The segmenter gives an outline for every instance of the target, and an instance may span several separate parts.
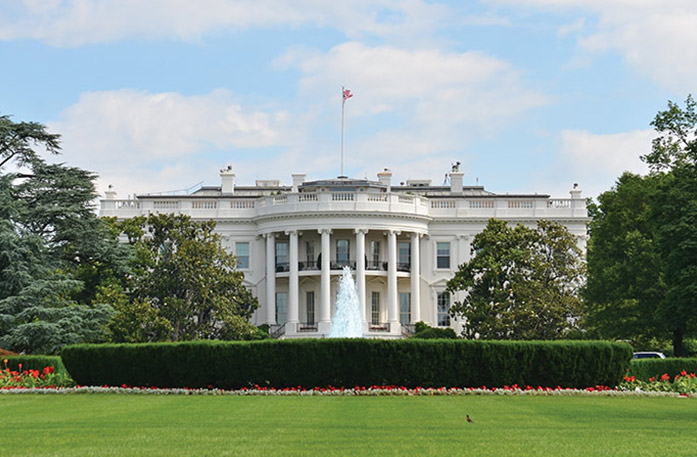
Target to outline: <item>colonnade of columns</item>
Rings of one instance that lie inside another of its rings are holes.
[[[330,268],[331,248],[330,242],[332,230],[326,228],[318,229],[321,239],[320,289],[318,321],[318,333],[328,333],[331,326],[331,272]],[[391,331],[398,329],[400,312],[397,276],[397,237],[401,232],[397,230],[390,230],[385,232],[387,236],[387,313]],[[289,230],[284,233],[288,235],[289,247],[288,251],[289,271],[287,313],[287,328],[299,324],[299,293],[298,250],[299,233],[295,230]],[[276,292],[275,233],[266,233],[266,240],[266,321],[270,324],[276,324]],[[420,234],[412,231],[410,242],[410,268],[411,324],[421,320],[420,309]],[[362,321],[367,323],[366,308],[366,236],[368,229],[358,228],[354,230],[356,251],[356,282]]]

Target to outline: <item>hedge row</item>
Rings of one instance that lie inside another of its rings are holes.
[[[683,370],[688,373],[697,373],[697,358],[667,358],[665,359],[635,359],[631,361],[629,376],[635,376],[637,380],[647,381],[652,377],[659,378],[666,373],[672,378]]]
[[[614,386],[618,384],[628,369],[632,351],[630,345],[604,342],[515,342],[447,340],[422,340],[314,339],[310,340],[234,342],[204,341],[176,343],[82,345],[66,346],[62,352],[63,361],[73,379],[80,385],[140,386],[238,389],[255,385],[279,388],[300,386],[305,387],[395,385],[410,387],[456,387],[520,385],[581,388],[598,385]]]
[[[50,366],[54,367],[55,371],[59,373],[68,373],[62,362],[61,357],[57,356],[35,355],[18,355],[16,356],[4,356],[0,357],[2,361],[7,360],[7,367],[14,371],[18,371],[20,363],[22,366],[22,370],[37,370],[41,371],[44,367]],[[5,370],[5,364],[0,362],[0,370]]]

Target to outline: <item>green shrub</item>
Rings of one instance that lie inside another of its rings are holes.
[[[241,342],[204,341],[175,343],[81,345],[66,346],[62,353],[63,361],[73,379],[80,385],[113,385],[204,388],[210,386],[228,389],[250,387],[256,385],[280,388],[300,386],[304,387],[394,385],[409,387],[465,387],[519,385],[580,388],[597,385],[616,386],[628,369],[631,352],[630,345],[605,342],[536,342],[429,340],[312,339],[308,340],[272,340]]]
[[[409,338],[422,339],[457,339],[457,336],[455,332],[452,328],[434,328],[430,327],[417,332]]]
[[[636,380],[647,381],[653,377],[658,378],[667,373],[672,379],[683,370],[688,373],[697,373],[697,358],[673,358],[657,359],[633,359],[631,362],[628,376],[635,376]]]
[[[0,357],[0,360],[7,360],[7,366],[11,371],[19,371],[19,365],[22,364],[22,370],[37,370],[41,371],[44,367],[51,366],[54,368],[56,373],[62,373],[67,374],[67,371],[62,362],[61,357],[57,356],[31,355],[19,355],[15,356],[4,356]],[[5,367],[4,363],[0,365],[0,369],[4,369]]]

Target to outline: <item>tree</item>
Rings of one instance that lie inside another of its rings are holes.
[[[176,341],[198,339],[248,339],[257,333],[256,328],[247,322],[258,305],[257,300],[243,284],[244,274],[236,270],[236,258],[222,247],[219,235],[214,232],[215,222],[194,222],[188,216],[163,214],[118,222],[114,222],[135,247],[135,256],[127,289],[128,301],[116,305],[119,312],[110,326],[111,331],[117,340],[135,340],[154,341],[168,339]],[[134,320],[139,323],[133,328]]]
[[[657,195],[662,176],[658,175],[640,176],[625,172],[618,180],[614,188],[598,196],[598,204],[589,206],[593,219],[589,227],[590,238],[587,251],[588,273],[587,285],[583,293],[587,309],[584,327],[591,336],[610,339],[632,340],[640,346],[647,346],[652,339],[661,338],[665,331],[665,326],[656,312],[657,306],[665,297],[664,275],[660,266],[663,260],[659,252],[655,234],[655,224],[653,218],[653,203]]]
[[[697,191],[697,106],[692,96],[687,96],[684,109],[669,100],[667,109],[658,113],[651,124],[657,132],[657,138],[653,140],[652,151],[641,158],[651,167],[651,173],[645,177],[624,174],[614,189],[601,195],[591,227],[591,241],[589,247],[589,276],[587,294],[589,323],[600,335],[641,340],[651,336],[672,340],[674,355],[684,355],[683,339],[697,333]]]
[[[92,173],[60,164],[46,164],[34,148],[43,147],[48,153],[57,154],[60,149],[59,135],[47,133],[43,125],[35,123],[15,123],[7,116],[0,116],[0,345],[17,351],[55,353],[66,343],[101,341],[105,335],[105,325],[113,311],[109,306],[91,303],[97,284],[108,277],[113,277],[125,264],[125,252],[114,237],[110,237],[101,221],[95,215],[93,201],[96,197]],[[85,272],[96,272],[89,283]],[[4,171],[13,165],[14,171]]]
[[[14,123],[7,114],[0,116],[0,170],[11,161],[15,161],[17,166],[21,167],[30,163],[39,158],[33,147],[43,146],[47,152],[54,154],[58,154],[60,150],[60,135],[48,133],[45,126],[41,124],[33,122],[26,122]]]
[[[577,245],[575,237],[563,226],[549,221],[540,221],[536,230],[520,225],[511,228],[506,222],[492,219],[484,230],[475,236],[472,245],[473,259],[462,265],[447,286],[449,292],[465,291],[464,298],[452,305],[451,314],[465,318],[464,336],[468,338],[529,340],[534,339],[554,339],[563,338],[576,328],[581,311],[579,289],[583,280],[584,268],[581,251]]]

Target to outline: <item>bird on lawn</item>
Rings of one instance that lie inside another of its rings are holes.
[[[466,414],[466,421],[469,423],[473,423],[473,421],[468,414],[467,416]]]

